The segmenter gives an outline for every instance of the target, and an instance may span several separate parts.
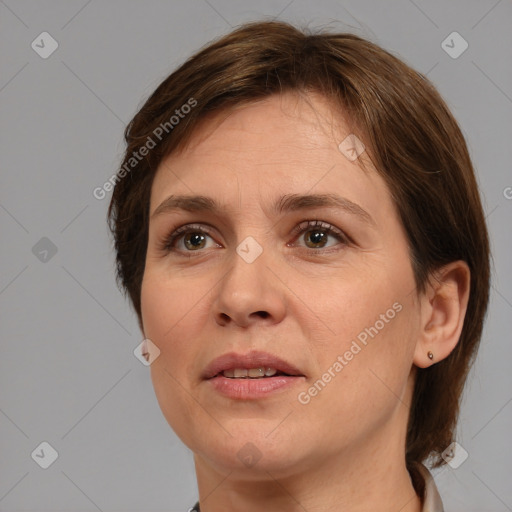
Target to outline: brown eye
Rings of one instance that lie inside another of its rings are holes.
[[[306,248],[315,249],[319,249],[319,250],[337,245],[345,246],[349,244],[349,239],[342,231],[328,223],[316,220],[314,221],[306,221],[298,225],[293,231],[294,234],[303,235],[298,240],[303,240]],[[330,237],[338,240],[339,244],[329,244],[329,239]]]
[[[160,248],[166,253],[170,252],[185,253],[199,252],[203,249],[216,246],[220,247],[213,239],[206,228],[201,225],[184,225],[172,232],[161,241]],[[210,245],[208,245],[209,241],[210,238]]]
[[[305,237],[306,245],[311,248],[322,248],[328,239],[328,234],[326,234],[327,230],[321,229],[316,229],[312,230],[305,231]]]
[[[199,232],[190,232],[185,234],[183,238],[185,247],[192,250],[200,249],[204,247],[206,238],[205,235]]]

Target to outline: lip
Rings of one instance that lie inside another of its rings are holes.
[[[271,354],[259,351],[252,351],[245,354],[228,353],[218,357],[209,363],[202,374],[202,378],[217,392],[231,399],[246,400],[264,398],[274,393],[283,391],[296,384],[305,382],[305,375],[289,362]],[[287,374],[261,378],[228,378],[221,375],[224,370],[239,368],[257,368],[260,367],[269,367],[274,368],[278,371]]]
[[[304,376],[301,371],[290,363],[278,357],[268,353],[259,351],[251,351],[245,354],[240,354],[233,352],[227,353],[216,358],[208,364],[201,375],[203,379],[207,380],[216,376],[225,370],[240,368],[248,368],[269,367],[274,368],[278,371],[287,374],[287,376]],[[284,376],[268,377],[261,380],[272,379],[278,377],[286,377]]]
[[[231,399],[240,400],[253,400],[267,397],[275,393],[284,391],[288,389],[292,386],[304,382],[304,376],[293,376],[277,375],[272,377],[258,378],[254,379],[248,378],[227,378],[221,374],[205,381],[207,385],[211,385],[215,391]]]

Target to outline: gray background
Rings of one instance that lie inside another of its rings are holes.
[[[274,17],[315,28],[328,23],[335,29],[353,32],[373,40],[430,77],[448,103],[466,135],[481,186],[494,252],[493,286],[490,310],[478,361],[471,374],[461,413],[459,441],[470,457],[457,470],[449,467],[434,473],[448,511],[512,511],[511,458],[512,404],[510,326],[512,303],[510,219],[512,211],[511,139],[512,115],[512,4],[511,0],[459,1],[279,0],[249,1],[207,0],[181,1],[28,1],[0,0],[1,183],[0,188],[1,257],[0,278],[1,346],[0,369],[0,511],[184,511],[196,501],[197,491],[191,453],[174,435],[159,410],[148,371],[132,353],[141,340],[134,314],[114,285],[113,254],[104,219],[110,195],[100,202],[91,193],[115,172],[123,151],[122,130],[137,108],[164,77],[195,50],[243,21]],[[47,469],[42,469],[30,455],[44,440],[56,449],[60,457]],[[45,30],[60,44],[51,56],[43,60],[30,45]],[[470,46],[455,60],[440,45],[452,31],[458,31]]]

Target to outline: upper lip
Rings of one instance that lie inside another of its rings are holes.
[[[304,375],[294,366],[288,362],[274,355],[265,352],[257,351],[251,351],[245,354],[232,352],[224,354],[212,360],[205,368],[202,374],[203,379],[209,379],[226,370],[241,368],[251,368],[268,367],[275,368],[276,370],[289,375],[298,376]]]

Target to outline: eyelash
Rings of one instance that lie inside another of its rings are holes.
[[[175,242],[183,235],[190,233],[196,233],[205,234],[212,237],[208,229],[204,229],[204,225],[192,224],[187,224],[178,228],[164,238],[159,245],[160,250],[166,253],[171,252],[182,253],[187,253],[190,255],[195,252],[203,252],[199,249],[196,251],[182,251],[174,248]],[[319,220],[310,220],[299,223],[292,231],[292,235],[300,235],[308,231],[314,231],[315,228],[337,238],[343,245],[347,245],[353,241],[342,231],[330,224]],[[326,247],[328,248],[310,249],[316,252],[332,252],[333,247]],[[306,246],[302,248],[308,249]]]

